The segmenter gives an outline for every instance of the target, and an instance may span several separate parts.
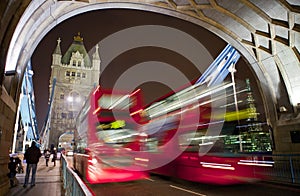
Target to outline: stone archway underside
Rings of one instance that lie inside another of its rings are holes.
[[[213,32],[238,49],[252,66],[261,82],[263,91],[266,97],[271,98],[276,105],[277,86],[280,81],[280,73],[283,78],[288,91],[291,104],[296,107],[300,100],[300,81],[297,76],[300,71],[299,61],[300,57],[300,3],[295,0],[284,1],[286,0],[270,1],[266,2],[262,1],[252,1],[244,0],[228,1],[206,0],[143,0],[126,1],[89,0],[67,1],[48,1],[38,0],[32,2],[25,11],[16,30],[8,53],[7,64],[12,65],[19,65],[18,70],[22,72],[25,62],[27,62],[39,42],[47,32],[64,20],[75,15],[85,12],[98,9],[121,8],[147,10],[180,18],[197,24]],[[274,106],[270,106],[268,110],[272,110]]]
[[[6,64],[13,67],[17,65],[17,74],[21,76],[25,66],[38,44],[49,31],[61,22],[75,15],[89,11],[103,9],[119,8],[143,10],[173,16],[199,25],[209,30],[223,39],[238,49],[241,54],[245,57],[255,72],[260,82],[268,118],[268,121],[273,122],[278,121],[276,111],[278,108],[278,85],[281,81],[282,76],[289,96],[290,102],[295,112],[300,102],[300,81],[299,77],[300,69],[299,63],[300,57],[300,2],[296,0],[272,0],[274,1],[244,0],[225,1],[217,0],[133,0],[129,1],[121,0],[93,0],[63,1],[33,0],[29,5],[21,18],[13,36],[11,42],[7,55]]]

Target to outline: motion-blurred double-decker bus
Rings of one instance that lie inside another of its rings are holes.
[[[131,149],[126,146],[138,138],[138,127],[140,119],[141,103],[141,93],[139,89],[131,93],[127,93],[110,90],[106,90],[98,86],[90,95],[77,117],[77,129],[75,133],[75,140],[74,167],[89,183],[93,184],[97,183],[118,182],[142,179],[147,177],[147,173],[140,170],[135,163],[135,157],[131,153]]]
[[[252,155],[255,151],[264,152],[271,152],[271,143],[269,133],[264,130],[265,123],[257,121],[257,113],[249,87],[242,87],[238,88],[237,93],[233,92],[233,83],[224,83],[222,84],[208,88],[204,85],[196,84],[188,88],[183,89],[156,101],[145,108],[143,108],[149,122],[141,127],[144,137],[143,142],[140,143],[140,151],[144,152],[144,165],[153,173],[164,175],[197,182],[217,184],[231,184],[251,182],[264,178],[259,172],[264,168],[273,167],[274,161],[265,159],[263,156]]]

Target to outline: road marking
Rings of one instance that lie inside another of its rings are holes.
[[[196,195],[205,196],[207,195],[202,194],[192,191],[182,188],[176,186],[170,185],[170,187],[180,190],[191,193]]]
[[[145,178],[148,180],[153,182],[156,181],[150,178]]]

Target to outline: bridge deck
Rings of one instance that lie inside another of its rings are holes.
[[[23,196],[36,195],[51,196],[58,195],[56,196],[64,195],[63,186],[60,175],[60,165],[61,165],[59,160],[56,161],[56,166],[53,166],[53,162],[49,161],[49,165],[47,168],[46,166],[44,157],[41,157],[40,162],[39,160],[36,176],[36,184],[34,187],[30,187],[31,177],[30,175],[29,181],[29,185],[25,188],[23,188],[23,184],[25,179],[25,172],[16,176],[19,182],[17,186],[10,189],[8,193],[9,196],[17,196],[21,195]],[[24,172],[26,169],[26,164],[22,164],[24,165]]]

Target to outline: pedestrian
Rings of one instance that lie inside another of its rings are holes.
[[[52,156],[52,160],[51,160],[54,164],[54,166],[56,166],[57,152],[55,146],[51,151]]]
[[[48,164],[50,157],[50,151],[51,150],[47,149],[44,151],[44,156],[46,161],[46,165],[48,168]]]
[[[39,148],[36,146],[36,142],[34,141],[32,141],[31,147],[29,147],[26,151],[24,155],[24,159],[26,160],[27,165],[26,170],[25,181],[23,187],[25,188],[28,184],[30,172],[32,170],[31,182],[31,186],[35,186],[35,177],[37,168],[37,164],[39,161],[39,159],[41,156],[42,155]]]
[[[19,159],[18,155],[17,155],[13,157],[15,160],[17,164],[17,173],[24,173],[22,162],[20,158]]]
[[[8,176],[10,180],[10,186],[11,188],[15,186],[17,186],[18,182],[16,178],[17,168],[17,166],[18,164],[16,159],[12,157],[10,157],[10,162],[8,163],[8,167],[9,171]]]

